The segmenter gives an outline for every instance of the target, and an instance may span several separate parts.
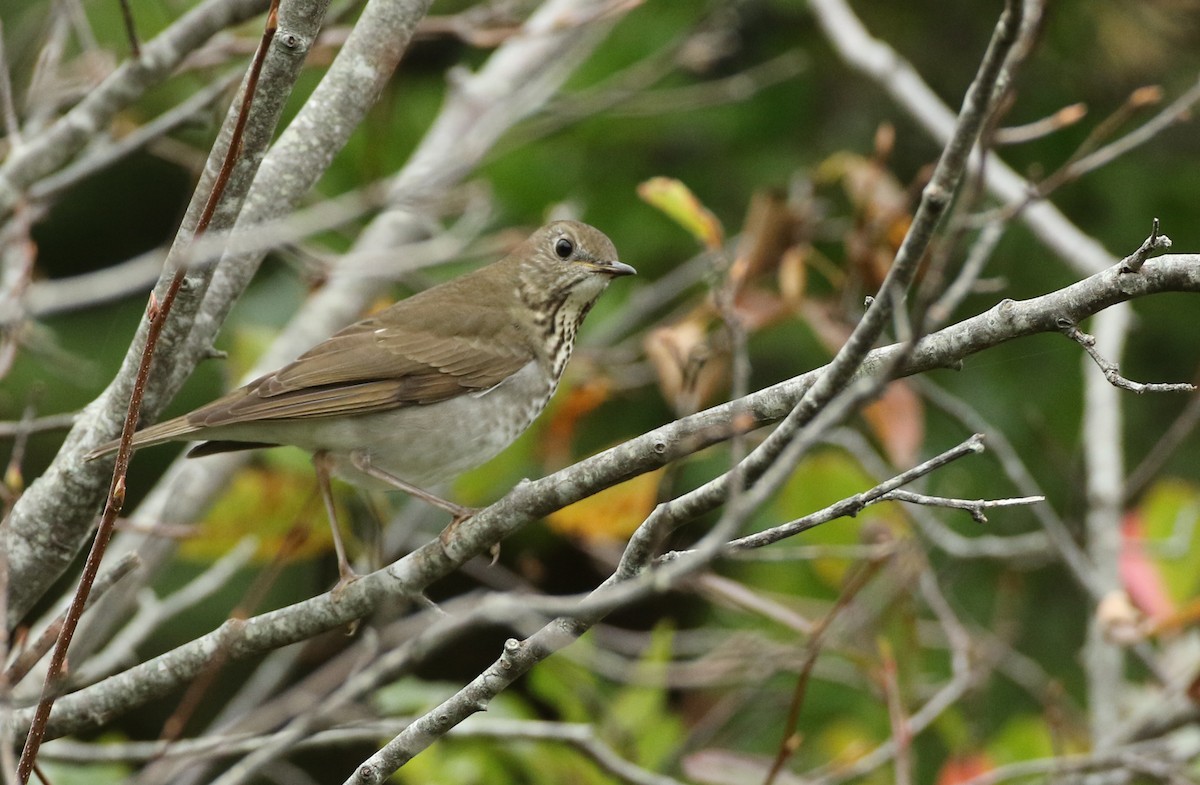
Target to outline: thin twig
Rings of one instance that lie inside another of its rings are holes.
[[[72,109],[48,127],[29,137],[24,145],[14,150],[0,166],[0,218],[7,215],[27,188],[65,163],[92,139],[89,129],[106,127],[116,113],[138,98],[149,88],[167,78],[185,55],[222,28],[242,22],[262,12],[267,5],[267,0],[208,0],[183,16],[146,45],[145,57],[125,62]],[[46,88],[35,81],[27,93],[32,99],[45,94]]]
[[[137,430],[141,407],[158,339],[185,279],[187,267],[179,266],[160,305],[152,292],[148,308],[149,326],[119,443],[109,495],[80,579],[78,589],[67,609],[62,628],[53,652],[41,695],[18,765],[18,776],[22,784],[29,781],[62,676],[68,648],[99,570],[100,564],[125,500],[125,480],[132,451],[133,434]],[[238,119],[221,169],[213,184],[209,199],[200,217],[193,236],[202,236],[216,211],[242,147],[241,140],[253,101],[259,75],[277,25],[278,0],[273,0],[266,22],[259,50],[251,66]]]
[[[1134,90],[1120,107],[1094,127],[1062,166],[1039,182],[1030,196],[1031,200],[1047,197],[1066,183],[1072,181],[1088,171],[1087,167],[1078,167],[1079,162],[1091,156],[1103,141],[1109,138],[1140,109],[1161,100],[1161,89],[1154,87],[1143,87]]]
[[[800,741],[797,731],[801,711],[812,672],[822,648],[824,636],[837,616],[848,607],[887,562],[885,558],[868,561],[856,566],[846,579],[836,601],[830,611],[820,619],[805,645],[797,682],[793,690],[783,734],[776,755],[764,781],[764,785],[773,785],[784,766],[798,748]]]
[[[1152,221],[1152,232],[1134,253],[1124,258],[1120,263],[1120,267],[1124,272],[1137,273],[1142,267],[1153,251],[1169,249],[1172,245],[1171,239],[1165,235],[1160,234],[1160,223],[1157,217]]]
[[[185,585],[160,600],[151,591],[142,593],[136,613],[113,639],[73,670],[72,679],[73,684],[91,684],[119,669],[124,664],[135,662],[136,649],[145,643],[152,633],[170,620],[198,607],[229,585],[231,579],[251,562],[259,543],[255,537],[244,537],[203,572]]]
[[[225,94],[241,75],[238,71],[233,71],[223,77],[219,77],[177,105],[118,139],[88,152],[70,164],[32,184],[29,189],[30,199],[43,200],[53,198],[81,181],[108,167],[194,118]]]
[[[518,740],[561,743],[575,749],[595,763],[603,771],[633,785],[683,785],[679,780],[645,770],[620,757],[607,743],[597,737],[593,727],[585,724],[509,719],[494,717],[475,717],[448,732],[451,737],[485,739],[507,742]],[[234,733],[198,739],[187,739],[169,744],[155,741],[117,741],[100,745],[60,739],[47,746],[44,757],[50,760],[81,764],[94,763],[141,763],[163,758],[214,757],[218,759],[247,753],[271,745],[283,731],[268,734]],[[299,750],[307,751],[374,743],[378,738],[395,735],[410,723],[405,717],[365,722],[352,722],[317,731],[304,737],[294,747]]]
[[[1062,108],[1047,117],[1018,126],[1003,127],[996,130],[993,137],[993,143],[998,146],[1006,146],[1026,143],[1042,138],[1079,122],[1087,113],[1087,106],[1082,103],[1075,103]]]
[[[453,571],[462,561],[487,551],[491,544],[533,520],[623,480],[664,465],[728,438],[728,423],[735,419],[756,428],[782,417],[815,379],[816,370],[788,381],[653,430],[546,477],[516,486],[502,499],[482,511],[448,541],[433,540],[384,570],[369,574],[347,587],[336,603],[326,594],[247,621],[233,656],[243,658],[299,641],[361,617],[386,602],[417,595],[428,585]],[[1109,269],[1057,292],[1023,302],[1007,301],[987,312],[924,338],[900,372],[907,375],[945,366],[960,358],[1019,336],[1055,330],[1056,314],[1070,313],[1078,319],[1111,306],[1113,302],[1163,291],[1200,291],[1200,257],[1171,255],[1160,258],[1134,278]],[[143,702],[170,692],[197,673],[218,634],[214,631],[88,688],[64,697],[57,705],[54,727],[56,735],[92,728]],[[883,347],[869,355],[868,364],[874,367],[896,354],[900,347]],[[14,720],[19,728],[29,721],[27,713],[17,711]],[[1080,581],[1091,590],[1086,568]]]
[[[1063,318],[1058,321],[1062,333],[1082,347],[1102,371],[1107,381],[1115,387],[1139,394],[1150,392],[1194,392],[1198,388],[1190,383],[1143,383],[1131,381],[1120,374],[1118,365],[1104,358],[1095,347],[1096,340],[1094,336],[1083,332],[1069,319]]]
[[[966,456],[982,452],[984,447],[982,434],[975,434],[960,444],[895,476],[867,491],[842,500],[824,509],[769,529],[737,539],[730,543],[730,550],[735,551],[754,549],[778,542],[837,518],[856,515],[868,506],[878,502],[888,493],[931,473],[950,463]]]
[[[140,58],[141,54],[141,49],[139,39],[136,28],[136,23],[128,0],[118,0],[120,7],[127,37],[130,47],[131,55],[135,58]]]
[[[1071,176],[1075,178],[1106,165],[1120,156],[1149,141],[1166,129],[1189,117],[1192,108],[1200,99],[1200,81],[1197,82],[1144,124],[1123,137],[1074,162],[1071,168]]]
[[[934,496],[898,489],[884,495],[879,501],[899,501],[930,506],[967,510],[974,521],[981,524],[988,523],[983,510],[993,508],[1035,504],[1046,501],[1044,496],[1033,496],[987,500],[981,499],[977,500],[959,499]]]
[[[63,413],[61,414],[47,415],[26,420],[0,422],[0,439],[19,437],[25,435],[69,428],[74,422],[76,417],[75,413]]]
[[[53,646],[65,624],[67,611],[63,610],[43,631],[36,641],[26,647],[4,672],[0,679],[7,684],[17,684]],[[89,608],[115,584],[139,566],[140,559],[136,553],[131,552],[125,554],[113,565],[97,578],[87,600],[86,608]]]

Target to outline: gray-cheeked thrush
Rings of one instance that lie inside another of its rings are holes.
[[[474,272],[420,292],[342,330],[283,367],[189,413],[136,432],[132,444],[138,448],[170,441],[202,441],[188,456],[292,444],[312,453],[334,536],[342,586],[354,577],[345,555],[329,491],[329,473],[361,486],[399,489],[452,512],[458,521],[470,511],[421,490],[478,466],[498,454],[532,423],[551,397],[570,356],[579,325],[612,278],[636,272],[618,260],[613,242],[596,228],[575,221],[556,221],[539,229],[509,255]],[[116,451],[116,441],[99,446],[89,458]]]

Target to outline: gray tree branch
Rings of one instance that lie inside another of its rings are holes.
[[[149,661],[60,699],[51,718],[50,737],[92,728],[152,698],[163,695],[194,677],[223,646],[224,655],[236,660],[304,639],[362,617],[385,602],[417,597],[423,589],[529,521],[638,474],[658,468],[732,436],[734,422],[765,426],[785,416],[821,373],[816,369],[755,393],[668,424],[544,478],[522,484],[455,531],[446,543],[436,539],[388,567],[359,579],[335,598],[327,594],[243,621],[227,622],[223,627]],[[1123,273],[1116,266],[1058,291],[1024,301],[1004,300],[988,311],[927,336],[916,345],[897,372],[904,376],[960,365],[967,357],[1003,342],[1038,333],[1057,331],[1061,317],[1080,321],[1118,303],[1163,292],[1200,292],[1200,255],[1169,255],[1149,261],[1139,273]],[[864,361],[862,374],[871,374],[905,349],[895,345],[873,350]],[[29,720],[22,711],[14,717],[18,729]]]
[[[65,570],[88,537],[95,511],[108,483],[113,460],[85,461],[86,451],[116,434],[123,420],[141,356],[149,322],[144,318],[116,378],[76,421],[52,465],[29,487],[8,516],[3,535],[10,568],[8,622],[12,626]],[[264,62],[258,90],[235,167],[209,227],[209,233],[226,233],[233,226],[304,60],[304,55],[319,29],[328,0],[292,0],[281,5],[278,30]],[[241,104],[240,93],[232,105],[168,256],[155,296],[161,299],[176,268],[190,263],[188,251],[196,225],[225,156]],[[190,272],[157,346],[158,356],[177,359],[208,286],[211,269],[202,267]],[[155,363],[142,409],[153,418],[182,382],[174,374],[175,363]],[[152,42],[143,51],[143,59],[150,57]],[[177,56],[181,51],[164,46],[164,50]],[[183,28],[196,37],[191,27]]]

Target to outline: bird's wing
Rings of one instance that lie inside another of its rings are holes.
[[[306,418],[377,412],[408,405],[428,404],[493,387],[535,359],[513,324],[504,324],[490,335],[481,334],[473,325],[485,316],[488,307],[459,304],[441,319],[423,320],[429,327],[413,328],[413,314],[395,313],[394,309],[412,301],[406,300],[376,317],[351,325],[293,362],[187,415],[187,420],[195,429],[261,420]]]

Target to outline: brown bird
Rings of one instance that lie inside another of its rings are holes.
[[[193,457],[234,450],[293,445],[311,452],[334,535],[342,586],[355,577],[345,556],[329,488],[330,473],[360,486],[399,489],[451,512],[458,521],[473,512],[426,492],[423,488],[455,477],[497,455],[533,422],[551,397],[570,357],[579,325],[612,278],[636,273],[632,267],[619,261],[613,242],[595,227],[572,221],[556,221],[538,230],[505,258],[471,273],[416,294],[342,330],[283,367],[189,413],[135,432],[134,448],[174,441],[204,441],[187,454]],[[92,450],[89,459],[116,451],[116,440]]]

